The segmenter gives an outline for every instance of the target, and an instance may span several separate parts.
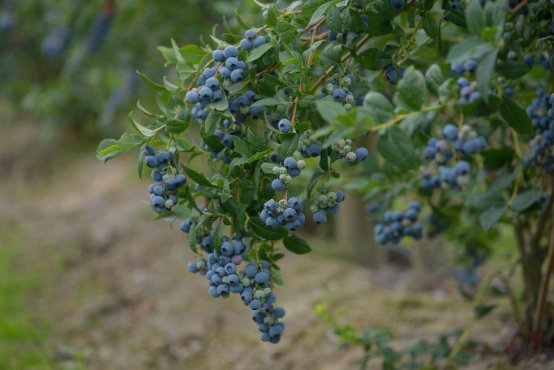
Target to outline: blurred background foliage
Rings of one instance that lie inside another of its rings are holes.
[[[154,1],[137,0],[103,0],[81,1],[65,0],[57,1],[31,0],[25,1],[5,0],[0,2],[0,91],[2,97],[40,120],[47,131],[62,126],[69,127],[82,137],[96,137],[119,131],[116,121],[131,110],[140,93],[142,87],[137,78],[136,69],[156,79],[160,79],[164,72],[163,60],[157,49],[158,45],[169,45],[172,38],[179,44],[198,42],[200,35],[209,33],[213,24],[221,23],[222,15],[231,19],[236,8],[245,17],[256,4],[240,1],[165,0]]]

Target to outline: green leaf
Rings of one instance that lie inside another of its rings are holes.
[[[285,139],[281,144],[280,149],[280,154],[282,158],[284,158],[293,154],[296,150],[298,146],[299,142],[299,135],[295,134],[293,134]]]
[[[419,110],[426,100],[426,83],[425,78],[422,73],[411,66],[405,72],[403,78],[399,81],[397,91],[397,97],[400,102],[411,110]]]
[[[153,130],[146,127],[145,127],[136,121],[133,116],[133,112],[131,111],[128,116],[130,122],[133,127],[144,136],[150,138],[148,137],[153,137],[157,132],[159,130]]]
[[[378,151],[385,160],[391,164],[403,170],[409,170],[418,166],[418,158],[414,147],[409,136],[401,129],[396,126],[388,128],[385,133],[378,138]]]
[[[247,62],[251,62],[255,61],[260,58],[274,46],[269,43],[265,43],[252,50],[249,55],[246,61]]]
[[[390,21],[382,16],[376,12],[372,11],[369,11],[365,13],[368,18],[367,24],[368,22],[367,34],[370,36],[380,36],[392,33],[393,29]]]
[[[259,217],[253,217],[248,220],[248,225],[254,233],[263,239],[268,240],[278,240],[284,238],[289,234],[286,228],[282,227],[273,228],[266,225]]]
[[[530,119],[524,110],[518,106],[515,102],[508,98],[504,96],[502,96],[499,108],[501,114],[503,118],[509,126],[513,128],[517,132],[523,134],[532,134],[533,130],[532,124]]]
[[[119,150],[123,153],[129,152],[142,143],[142,137],[137,134],[123,133],[118,142],[119,144]]]
[[[440,68],[437,64],[432,64],[426,73],[425,77],[427,84],[428,89],[436,96],[438,96],[440,87],[444,81],[444,77]]]
[[[184,165],[182,165],[182,167],[187,176],[191,179],[197,183],[202,186],[215,187],[217,187],[209,181],[204,175],[196,171],[191,168]]]
[[[485,101],[488,101],[489,93],[495,67],[497,55],[497,50],[495,49],[486,54],[480,61],[477,67],[476,75],[477,83],[477,89]]]
[[[488,44],[477,38],[471,38],[459,43],[454,45],[449,51],[447,59],[449,63],[460,63],[465,61],[468,59],[480,59],[484,55],[489,52],[493,50],[493,47]]]
[[[311,178],[307,187],[307,194],[308,200],[311,196],[311,194],[313,190],[317,184],[323,177],[327,175],[327,172],[323,172],[318,171],[314,172]]]
[[[339,103],[334,101],[324,100],[316,101],[316,107],[319,113],[324,120],[329,123],[332,124],[338,123],[336,117],[347,113],[343,105]]]
[[[482,212],[480,216],[480,221],[481,225],[485,231],[490,230],[501,218],[505,212],[507,208],[504,206],[493,206]]]
[[[465,13],[466,23],[468,28],[475,36],[480,37],[482,31],[486,26],[486,18],[485,13],[482,7],[481,8],[480,0],[472,0],[467,7]]]
[[[207,53],[208,52],[204,51],[197,46],[195,45],[188,45],[178,49],[178,50],[184,60],[185,60],[190,64],[192,65],[199,64],[202,59]]]
[[[165,87],[162,85],[155,82],[149,78],[149,77],[137,70],[136,72],[144,83],[150,87],[157,91],[161,91],[165,90]]]
[[[268,156],[273,150],[272,148],[269,148],[265,150],[257,153],[253,155],[247,159],[246,163],[251,163],[264,158]]]
[[[286,249],[296,254],[305,254],[311,252],[311,248],[306,241],[294,235],[293,235],[286,237],[283,241],[284,245]]]
[[[337,66],[341,64],[342,52],[342,44],[331,44],[321,52],[320,57],[321,62],[327,65],[333,66]]]
[[[236,135],[232,136],[234,146],[234,150],[242,156],[247,158],[253,155],[250,149],[246,143],[241,138]]]
[[[119,142],[115,139],[103,139],[99,144],[97,149],[96,156],[100,161],[106,162],[121,153],[120,148]]]
[[[379,70],[390,64],[392,62],[392,58],[390,55],[379,49],[374,48],[370,48],[359,54],[354,58],[365,68],[371,70]]]
[[[309,25],[310,25],[314,24],[324,16],[328,8],[332,6],[338,2],[337,0],[332,0],[334,1],[327,1],[319,6],[313,13],[310,20]]]
[[[284,104],[278,99],[276,98],[271,97],[273,98],[265,98],[254,102],[251,106],[251,107],[264,106],[275,106]]]
[[[434,18],[431,13],[426,13],[423,19],[423,28],[426,33],[431,39],[436,40],[438,39],[439,35],[439,27],[438,23]]]
[[[523,62],[517,62],[511,61],[507,62],[497,63],[496,72],[502,76],[509,79],[516,79],[521,77],[528,73],[531,69],[530,66]]]
[[[535,189],[530,189],[523,192],[518,193],[516,197],[512,200],[511,207],[512,209],[520,212],[524,211],[530,207],[535,203],[540,200],[542,194]]]

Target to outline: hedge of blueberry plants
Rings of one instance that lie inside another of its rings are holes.
[[[295,233],[308,221],[323,225],[340,209],[345,187],[364,194],[376,219],[375,236],[379,244],[398,243],[403,239],[420,239],[442,233],[470,249],[485,250],[502,223],[514,229],[518,242],[525,285],[526,321],[533,337],[540,342],[554,325],[545,300],[552,260],[550,255],[546,274],[540,271],[547,254],[552,223],[554,152],[553,38],[551,1],[347,0],[258,3],[264,23],[248,24],[236,16],[241,29],[228,27],[205,38],[203,44],[164,49],[164,56],[174,73],[160,84],[144,76],[140,76],[156,93],[156,113],[138,103],[138,108],[150,121],[141,124],[130,114],[134,132],[100,142],[97,155],[102,161],[139,147],[139,174],[145,165],[151,170],[150,202],[159,219],[179,222],[197,259],[188,265],[189,270],[208,277],[209,294],[216,298],[238,294],[251,311],[263,341],[277,343],[284,333],[283,310],[276,305],[275,285],[281,282],[278,263],[283,258],[282,247],[296,254],[310,253],[311,247]],[[341,186],[340,175],[348,170],[359,175]],[[376,151],[363,145],[376,138]],[[191,130],[200,132],[197,140]]]

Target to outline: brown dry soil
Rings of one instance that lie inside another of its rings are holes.
[[[413,273],[387,268],[372,271],[329,256],[327,242],[313,240],[314,253],[307,256],[287,255],[282,265],[286,285],[278,288],[278,302],[287,309],[287,331],[279,345],[261,344],[247,308],[235,297],[225,300],[214,300],[207,295],[207,283],[202,277],[188,273],[184,267],[192,255],[177,225],[150,221],[152,215],[145,202],[147,182],[136,179],[133,154],[105,165],[97,161],[92,147],[78,150],[55,140],[45,141],[33,127],[23,125],[15,129],[4,129],[0,139],[0,223],[4,230],[18,230],[24,243],[28,264],[46,266],[44,290],[32,302],[32,307],[50,322],[54,333],[50,351],[60,367],[73,361],[73,350],[85,355],[85,369],[245,369],[309,369],[324,370],[357,369],[356,360],[362,355],[358,348],[339,346],[327,327],[314,313],[314,305],[328,301],[333,312],[342,312],[344,321],[358,327],[385,326],[395,334],[394,345],[400,349],[421,339],[435,341],[440,334],[467,323],[471,316],[471,306],[459,296],[452,281],[445,277],[432,290],[425,292],[410,291]],[[500,352],[513,332],[508,309],[504,305],[475,327],[472,336],[488,344],[492,351]],[[474,357],[467,369],[554,369],[553,363],[539,358],[517,365],[508,365],[500,354]],[[379,360],[373,360],[371,368],[380,369]]]

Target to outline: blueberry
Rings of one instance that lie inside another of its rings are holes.
[[[251,278],[252,278],[256,275],[257,271],[257,268],[256,264],[252,263],[248,263],[250,264],[247,264],[244,270],[245,275]]]
[[[279,179],[274,179],[271,184],[272,189],[276,191],[284,191],[286,187],[285,183]]]
[[[357,161],[361,161],[365,160],[368,156],[368,150],[364,147],[358,147],[355,152]]]
[[[227,147],[231,147],[233,146],[233,142],[232,135],[226,133],[221,141],[223,145]]]
[[[319,156],[321,153],[321,145],[316,143],[315,143],[308,145],[307,152],[308,156],[313,157]]]
[[[281,119],[278,123],[278,128],[281,133],[288,133],[292,128],[291,122],[287,119]]]
[[[266,39],[265,37],[260,35],[255,38],[253,42],[253,47],[256,48],[260,46],[265,43],[266,43]]]
[[[193,90],[189,91],[188,91],[185,96],[186,101],[190,103],[195,104],[199,102],[199,96],[197,92]]]
[[[453,141],[457,139],[458,134],[458,130],[456,126],[452,124],[447,124],[443,129],[443,134],[449,141]]]
[[[205,86],[203,87],[202,87],[199,93],[201,99],[208,101],[211,99],[213,94],[212,89],[206,86]]]
[[[327,222],[327,218],[325,214],[323,212],[319,211],[319,212],[314,213],[313,218],[315,223],[318,224],[326,224]]]
[[[252,49],[253,49],[253,45],[252,41],[251,41],[247,39],[242,39],[240,42],[240,47],[244,50],[248,51]]]
[[[243,69],[236,69],[231,72],[230,78],[233,83],[235,83],[239,82],[243,80],[245,76],[245,73]]]
[[[455,170],[458,175],[466,175],[468,174],[470,170],[470,164],[464,161],[458,161],[455,166]]]
[[[270,160],[273,162],[277,163],[281,160],[280,159],[279,153],[275,152],[272,152],[270,155]]]
[[[270,274],[266,271],[261,271],[263,272],[259,272],[255,275],[254,280],[259,284],[263,284],[268,283],[270,278]]]
[[[290,222],[294,221],[297,217],[297,215],[298,215],[296,210],[292,208],[286,208],[283,213],[283,218],[284,216],[285,221]]]
[[[399,11],[403,9],[405,5],[405,0],[389,0],[389,5],[394,9],[397,11]]]
[[[192,223],[190,219],[186,219],[182,221],[180,225],[180,229],[184,232],[187,233],[190,231],[192,224]]]
[[[332,96],[335,101],[343,102],[346,97],[346,93],[343,89],[339,88],[335,90],[334,89]]]
[[[194,273],[198,272],[198,269],[196,263],[192,262],[189,262],[187,265],[188,272],[189,270],[190,272]]]
[[[245,31],[244,35],[245,39],[252,40],[256,37],[257,33],[256,30],[252,29]]]
[[[262,304],[262,302],[261,301],[257,299],[254,299],[250,301],[249,306],[252,310],[257,310],[261,308]]]
[[[221,254],[225,256],[229,256],[233,255],[234,251],[234,247],[233,246],[230,242],[226,241],[222,243],[221,248]]]
[[[345,198],[345,193],[342,191],[337,191],[336,194],[336,202],[339,203],[343,202]]]
[[[225,65],[228,69],[232,71],[238,67],[238,59],[235,57],[231,57],[226,60]]]
[[[221,295],[225,295],[229,294],[230,288],[229,290],[229,286],[225,284],[220,284],[222,285],[217,286],[217,292]]]
[[[158,166],[158,162],[157,158],[153,155],[149,155],[145,157],[146,165],[149,167],[154,168]]]
[[[296,169],[297,167],[297,162],[295,158],[293,157],[288,157],[284,159],[284,166],[288,168],[289,169]]]
[[[231,46],[227,46],[224,50],[224,54],[225,58],[237,57],[239,54],[239,53],[238,49],[234,46],[230,45]]]
[[[463,63],[463,68],[465,72],[469,72],[471,73],[475,72],[476,69],[478,64],[477,63],[475,60],[471,59],[469,59]]]
[[[221,67],[219,71],[220,75],[224,78],[226,79],[230,77],[231,73],[231,71],[226,67]]]
[[[212,90],[216,90],[219,86],[219,81],[218,79],[214,77],[211,77],[206,80],[205,86],[211,89]]]
[[[220,62],[224,61],[226,57],[225,56],[224,52],[220,50],[214,50],[212,53],[212,59],[218,62]]]

